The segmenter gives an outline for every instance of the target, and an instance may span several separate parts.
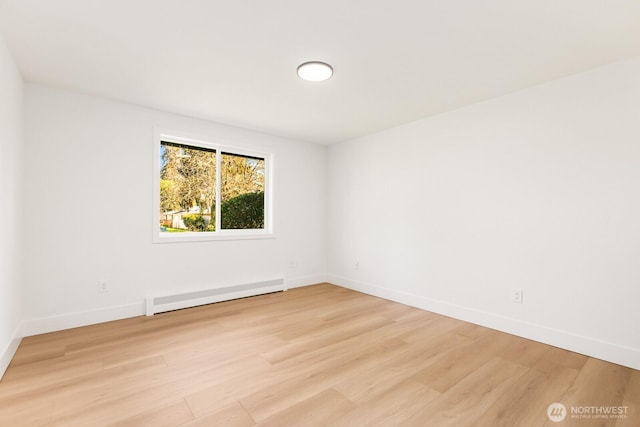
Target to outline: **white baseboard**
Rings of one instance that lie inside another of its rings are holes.
[[[308,276],[304,276],[289,278],[285,278],[285,288],[288,289],[313,285],[316,284],[323,283],[327,282],[327,275],[310,275]]]
[[[145,302],[138,303],[77,312],[27,320],[22,320],[21,336],[30,336],[84,326],[111,321],[138,316],[145,315]],[[325,275],[311,275],[284,279],[285,288],[288,289],[316,284],[326,282],[327,278]]]
[[[333,284],[443,315],[547,344],[635,369],[640,370],[640,349],[629,347],[544,326],[496,314],[428,298],[422,296],[352,280],[341,276],[329,275],[326,280]]]
[[[8,367],[18,348],[22,338],[21,331],[21,325],[19,324],[14,333],[11,339],[3,350],[0,354],[0,380],[1,380]]]
[[[140,303],[117,306],[71,313],[41,318],[26,320],[22,321],[22,335],[24,337],[52,332],[116,320],[144,315],[146,310],[142,301]]]

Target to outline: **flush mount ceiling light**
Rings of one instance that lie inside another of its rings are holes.
[[[298,66],[297,71],[298,76],[303,79],[308,81],[317,82],[323,81],[328,79],[332,76],[333,72],[333,68],[328,64],[323,62],[315,61],[309,61],[311,62],[306,62]]]

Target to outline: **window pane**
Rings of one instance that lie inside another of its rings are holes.
[[[187,231],[204,232],[215,232],[216,174],[216,150],[162,141],[160,149],[160,222],[161,232],[183,232]]]
[[[265,158],[245,156],[222,152],[221,164],[221,229],[264,229],[264,201],[265,179]]]

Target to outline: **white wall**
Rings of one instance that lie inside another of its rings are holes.
[[[24,309],[26,335],[82,324],[141,314],[143,299],[147,294],[205,287],[215,287],[285,276],[290,286],[315,283],[326,278],[326,147],[290,140],[112,101],[28,84],[25,92],[26,196],[25,205],[26,243],[29,248],[25,263],[26,291]],[[153,131],[155,127],[222,139],[233,145],[272,152],[274,156],[274,224],[276,239],[152,244],[152,165]],[[108,280],[109,293],[98,294],[98,280]],[[297,262],[297,269],[288,268],[291,261]]]
[[[475,105],[329,147],[329,271],[331,280],[340,284],[599,357],[640,369],[640,124],[640,57],[586,72]],[[510,302],[510,289],[524,289],[524,305]]]
[[[2,376],[19,343],[19,328],[21,317],[21,297],[20,258],[22,235],[21,206],[22,144],[23,83],[19,72],[2,38],[0,36],[0,224],[1,228],[0,245],[0,377]]]

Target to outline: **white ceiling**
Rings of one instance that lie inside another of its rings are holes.
[[[13,54],[25,80],[198,117],[306,141],[334,143],[449,110],[628,57],[640,55],[640,0],[327,0],[321,1],[285,0],[0,0],[0,32]],[[336,69],[333,78],[323,83],[304,82],[296,76],[296,65],[309,60],[326,60]]]

